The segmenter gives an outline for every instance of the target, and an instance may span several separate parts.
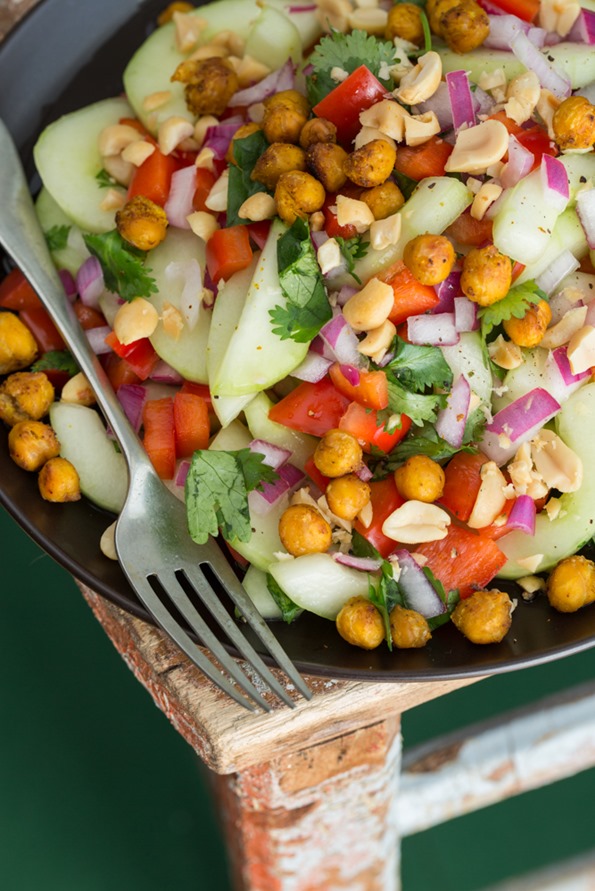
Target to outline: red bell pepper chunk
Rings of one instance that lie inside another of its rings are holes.
[[[371,498],[371,503],[373,511],[373,518],[370,527],[365,527],[358,518],[354,524],[356,530],[372,544],[385,559],[400,545],[395,541],[385,536],[382,531],[382,526],[389,515],[403,504],[404,500],[397,490],[393,474],[383,480],[370,482]]]
[[[360,379],[358,385],[353,385],[344,377],[340,364],[336,363],[329,368],[330,377],[337,390],[349,399],[369,408],[381,410],[387,407],[389,403],[388,386],[386,375],[383,371],[360,371]]]
[[[330,429],[336,429],[349,404],[349,400],[335,388],[331,380],[326,377],[316,383],[304,382],[273,406],[269,413],[270,419],[298,431],[321,437]]]
[[[105,318],[100,311],[84,304],[78,298],[73,305],[73,308],[81,326],[85,330],[90,330],[94,328],[105,326],[107,323]]]
[[[439,500],[455,517],[464,522],[468,521],[474,507],[481,484],[481,468],[489,459],[482,453],[473,454],[465,452],[458,452],[445,467],[445,484],[443,493]]]
[[[497,6],[505,12],[516,16],[528,22],[532,22],[539,11],[540,4],[540,0],[497,0]]]
[[[193,210],[201,212],[210,212],[205,202],[211,190],[217,179],[216,175],[211,171],[204,168],[196,168],[196,186],[193,198]]]
[[[360,443],[365,452],[372,452],[372,447],[388,454],[401,441],[410,429],[411,421],[406,415],[401,415],[401,427],[390,433],[385,430],[383,423],[379,422],[376,410],[366,408],[356,402],[352,402],[340,420],[338,425],[339,429],[351,433]]]
[[[114,391],[117,392],[118,388],[125,384],[139,384],[140,378],[126,360],[118,356],[115,352],[102,355],[101,361],[110,383]]]
[[[19,315],[21,320],[31,332],[37,343],[41,353],[57,350],[63,350],[66,346],[59,332],[45,309],[41,306],[20,310]]]
[[[170,155],[165,155],[156,147],[154,152],[138,167],[134,171],[128,190],[127,196],[128,200],[136,196],[143,196],[149,199],[163,208],[167,200],[171,184],[171,178],[177,167],[177,160]]]
[[[452,145],[435,136],[426,142],[418,146],[400,145],[397,154],[395,170],[412,180],[418,181],[431,176],[443,176],[445,172],[445,165],[453,149]]]
[[[394,304],[388,319],[398,326],[410,316],[421,314],[435,307],[439,302],[439,298],[434,288],[420,283],[409,270],[402,261],[398,262],[381,275],[380,279],[392,287],[394,294]]]
[[[324,494],[330,481],[330,478],[321,473],[316,466],[312,455],[306,461],[304,467],[305,471],[312,481],[318,488]]]
[[[41,301],[25,276],[20,269],[14,268],[0,283],[0,307],[6,309],[18,311],[42,307]]]
[[[313,108],[313,112],[316,116],[330,120],[337,128],[337,138],[339,142],[350,146],[361,127],[359,120],[359,114],[381,100],[387,92],[385,88],[365,65],[361,65]]]
[[[458,589],[462,598],[467,597],[476,590],[484,589],[506,562],[506,558],[495,542],[487,535],[476,533],[465,527],[452,523],[444,539],[415,545],[414,550],[427,558],[427,565],[444,586],[446,591]]]
[[[126,360],[129,365],[141,380],[146,380],[150,375],[159,360],[159,358],[148,338],[141,338],[129,344],[125,345],[120,342],[113,331],[104,340],[114,351],[117,355]]]
[[[206,261],[209,274],[214,283],[218,283],[222,279],[226,281],[235,273],[248,267],[252,261],[253,254],[248,226],[238,225],[215,231],[207,243],[206,250]]]
[[[205,449],[209,446],[210,428],[208,406],[205,400],[199,396],[191,393],[185,393],[178,391],[174,398],[174,425],[176,456],[180,458],[190,457],[196,450]]]
[[[158,475],[163,479],[173,479],[175,471],[176,455],[174,420],[174,403],[171,397],[146,401],[143,408],[143,443],[149,457]]]

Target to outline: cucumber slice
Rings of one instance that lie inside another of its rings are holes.
[[[308,344],[298,343],[290,339],[282,340],[273,332],[269,311],[279,305],[283,306],[287,303],[280,286],[277,259],[277,244],[279,237],[287,230],[283,222],[276,220],[273,224],[265,247],[256,265],[256,270],[247,293],[240,317],[215,377],[210,380],[211,392],[217,396],[239,396],[257,393],[271,386],[285,377],[302,362],[308,350]]]
[[[94,409],[68,402],[56,402],[50,408],[50,422],[60,442],[60,454],[74,465],[79,475],[82,493],[98,506],[118,514],[124,503],[128,486],[128,474],[126,462],[123,455],[116,450],[115,443],[107,437],[105,428],[99,415]]]
[[[563,251],[568,250],[579,260],[588,253],[588,247],[584,231],[574,208],[568,208],[558,217],[551,236],[547,242],[545,251],[533,262],[528,264],[517,280],[517,284],[537,278]]]
[[[273,563],[268,570],[287,596],[303,609],[330,620],[334,621],[340,610],[351,597],[358,596],[368,597],[369,588],[368,584],[369,574],[338,564],[329,554],[313,554]]]
[[[261,615],[268,620],[282,619],[282,612],[268,590],[266,579],[266,573],[258,569],[254,566],[250,566],[247,571],[242,583],[245,590]]]
[[[265,6],[251,28],[246,41],[245,50],[246,54],[269,66],[273,70],[280,68],[290,57],[296,65],[301,60],[302,46],[300,34],[296,27],[288,17],[277,9]]]
[[[292,452],[290,462],[303,470],[307,459],[313,454],[318,442],[316,438],[309,435],[300,433],[271,420],[268,415],[273,403],[265,393],[259,393],[245,409],[246,420],[253,437],[267,441]]]
[[[493,242],[502,253],[525,265],[532,263],[542,257],[547,248],[555,225],[560,213],[555,207],[544,202],[541,171],[538,169],[524,178],[504,196],[497,212],[493,219]]]
[[[570,201],[572,206],[576,201],[576,196],[579,190],[585,188],[585,183],[595,181],[595,157],[592,151],[586,154],[565,154],[561,156],[560,160],[566,169],[569,183]]]
[[[499,411],[517,399],[534,389],[544,387],[544,371],[549,351],[538,347],[530,350],[523,350],[523,361],[521,365],[507,372],[502,382],[506,390],[501,396],[495,396],[493,400],[494,413]]]
[[[481,335],[477,332],[466,332],[461,334],[459,344],[441,348],[445,359],[452,371],[455,378],[463,373],[467,379],[473,392],[481,399],[482,403],[489,406],[491,402],[492,386],[492,375],[486,361]]]
[[[147,255],[147,266],[156,282],[158,292],[149,298],[161,316],[165,305],[169,303],[179,310],[184,284],[182,277],[171,279],[166,274],[166,270],[170,263],[184,263],[191,260],[197,260],[203,270],[205,265],[205,243],[192,232],[173,228],[168,231],[166,239],[154,250]],[[158,355],[188,380],[204,384],[208,383],[206,351],[212,311],[205,309],[201,302],[198,320],[195,326],[190,330],[185,326],[176,340],[164,330],[161,320],[150,339]]]
[[[556,431],[562,439],[582,460],[584,471],[583,483],[577,492],[562,494],[560,515],[552,522],[543,512],[537,516],[535,534],[531,536],[520,532],[512,532],[499,540],[498,544],[508,560],[498,576],[509,579],[516,579],[528,574],[528,570],[518,564],[517,560],[535,555],[543,555],[536,572],[552,568],[561,560],[573,554],[593,536],[595,529],[595,475],[592,471],[595,461],[595,384],[590,383],[572,395],[565,404],[555,420]]]
[[[285,551],[279,536],[278,528],[281,516],[288,506],[289,502],[288,496],[283,496],[268,514],[264,515],[251,514],[252,535],[249,542],[241,542],[235,539],[229,542],[233,548],[253,565],[266,573],[270,565],[276,561],[276,554]]]
[[[51,124],[43,131],[34,148],[34,159],[43,184],[65,215],[85,232],[102,233],[114,228],[115,212],[102,210],[99,205],[106,194],[95,178],[102,167],[98,146],[99,133],[107,126],[118,123],[120,118],[130,116],[132,112],[126,100],[120,97],[101,101],[64,116]]]
[[[247,428],[239,420],[234,420],[228,426],[221,429],[213,439],[208,447],[212,450],[231,451],[236,451],[248,447],[253,438]]]
[[[51,251],[52,258],[57,268],[68,270],[74,277],[80,267],[90,255],[82,237],[82,233],[63,212],[47,190],[42,188],[37,198],[35,205],[37,215],[43,231],[47,234],[54,227],[66,226],[70,227],[66,248]]]

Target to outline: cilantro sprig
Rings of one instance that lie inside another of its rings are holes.
[[[332,68],[338,68],[351,74],[364,64],[380,81],[388,90],[393,88],[392,80],[385,75],[384,70],[393,64],[395,59],[395,47],[391,42],[379,40],[363,31],[357,29],[348,34],[334,31],[322,38],[310,57],[309,61],[314,71],[307,78],[308,99],[313,107],[338,86],[331,76]]]
[[[49,250],[53,252],[65,249],[67,246],[68,237],[72,227],[68,225],[56,225],[48,229],[44,234]]]
[[[321,328],[332,316],[332,310],[328,298],[314,248],[311,241],[309,227],[306,221],[298,218],[279,240],[277,250],[278,266],[281,289],[286,299],[286,306],[277,305],[270,313],[274,333],[283,340],[291,339],[299,343],[308,343],[316,336]]]
[[[44,353],[31,367],[31,371],[39,372],[40,371],[61,371],[65,372],[70,376],[76,375],[79,371],[78,365],[68,350],[53,350]]]
[[[392,564],[384,559],[381,569],[381,575],[377,582],[370,576],[369,581],[369,599],[376,606],[382,617],[385,630],[385,639],[388,647],[392,652],[393,644],[390,623],[390,614],[395,605],[404,605],[402,592],[394,577]]]
[[[116,181],[103,167],[95,176],[95,180],[100,188],[110,188],[116,186]]]
[[[272,575],[269,572],[266,577],[266,582],[268,590],[281,612],[283,621],[290,624],[301,614],[303,610],[291,600],[278,584]]]
[[[398,336],[393,343],[394,356],[385,368],[395,377],[400,384],[414,392],[423,392],[427,387],[436,386],[443,388],[450,387],[453,379],[452,371],[446,361],[442,352],[438,347],[409,344]]]
[[[523,318],[530,307],[542,300],[547,300],[547,295],[537,285],[533,279],[510,289],[506,297],[489,306],[480,309],[478,315],[481,321],[481,332],[484,340],[489,336],[493,329],[512,318]]]
[[[347,265],[347,270],[357,283],[361,285],[361,280],[355,272],[355,264],[357,260],[365,258],[369,250],[370,245],[369,242],[364,241],[361,235],[346,239],[340,236],[336,236],[336,240],[339,246],[342,255]]]
[[[103,273],[106,287],[110,290],[116,292],[123,300],[131,300],[138,296],[147,297],[158,291],[155,281],[149,274],[151,270],[144,267],[145,253],[126,242],[115,228],[107,233],[84,235],[84,241],[89,251],[99,260]]]
[[[233,147],[235,163],[229,165],[227,224],[231,226],[248,222],[239,216],[239,210],[245,200],[257,193],[266,191],[265,185],[250,178],[257,161],[266,150],[269,145],[261,129],[244,138],[234,140]]]
[[[211,535],[216,536],[220,530],[226,541],[238,540],[242,542],[249,541],[252,534],[248,498],[248,493],[255,489],[261,489],[264,482],[274,482],[278,477],[274,470],[263,463],[264,456],[247,448],[236,451],[221,451],[199,450],[194,453],[185,485],[185,497],[189,532],[193,540],[199,544],[204,544]]]

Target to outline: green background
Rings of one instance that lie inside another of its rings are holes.
[[[93,617],[69,576],[35,545],[0,508],[1,607],[0,688],[0,888],[12,891],[163,891],[197,888],[201,891],[227,891],[229,886],[223,849],[203,767],[132,676]],[[593,843],[592,823],[595,770],[454,821],[403,842],[404,890],[475,891],[510,876],[589,850]],[[405,717],[403,731],[409,745],[593,677],[595,650],[556,663],[495,678],[413,710]]]

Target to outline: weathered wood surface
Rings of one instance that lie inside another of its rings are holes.
[[[400,835],[406,836],[521,793],[572,776],[595,765],[595,683],[589,683],[544,699],[528,708],[498,715],[496,719],[468,727],[411,750],[405,755],[399,798]]]

